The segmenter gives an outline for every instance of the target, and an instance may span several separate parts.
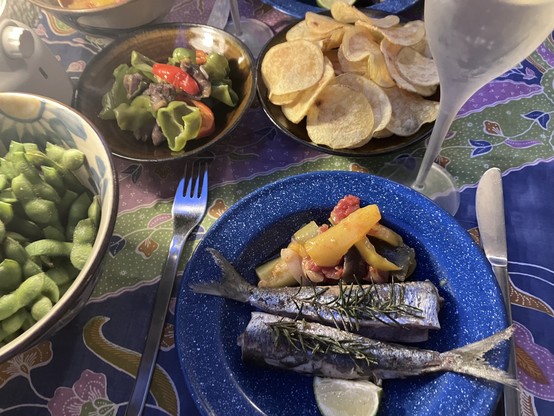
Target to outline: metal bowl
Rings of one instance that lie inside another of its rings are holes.
[[[175,3],[175,0],[128,0],[112,5],[103,7],[84,9],[71,9],[60,6],[57,0],[29,0],[29,1],[70,26],[80,31],[92,34],[99,35],[113,36],[125,33],[131,29],[135,29],[151,22],[167,14]]]
[[[203,151],[230,133],[250,106],[255,96],[255,80],[254,59],[245,45],[238,39],[226,32],[207,25],[193,24],[170,23],[151,26],[120,38],[110,44],[90,61],[81,76],[76,91],[74,103],[75,108],[93,121],[104,137],[112,153],[125,159],[143,162],[160,162],[183,158]],[[158,62],[166,62],[175,48],[180,46],[212,52],[220,53],[226,57],[230,64],[232,85],[239,98],[237,106],[233,108],[222,106],[215,111],[216,127],[213,134],[205,138],[190,141],[182,151],[172,152],[165,143],[155,147],[151,141],[137,141],[131,132],[119,130],[115,120],[103,120],[97,117],[102,107],[102,97],[111,87],[114,81],[113,71],[119,64],[130,63],[132,51],[136,51]]]

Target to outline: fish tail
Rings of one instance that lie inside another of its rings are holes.
[[[470,375],[476,377],[493,381],[516,388],[518,388],[518,381],[506,372],[490,365],[484,358],[484,354],[492,349],[502,342],[509,339],[512,335],[515,327],[511,326],[491,336],[477,342],[440,354],[444,361],[444,369],[447,370]]]
[[[239,274],[228,260],[218,251],[212,248],[205,249],[211,254],[215,261],[222,271],[222,281],[215,281],[189,284],[189,286],[194,292],[224,297],[246,303],[248,301],[250,293],[254,286],[249,283]]]

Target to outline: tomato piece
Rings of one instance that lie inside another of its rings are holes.
[[[194,97],[200,93],[200,87],[193,77],[179,67],[173,65],[156,63],[152,68],[153,73],[160,78]]]
[[[204,51],[200,50],[196,50],[195,53],[196,59],[196,63],[197,65],[201,65],[207,62],[208,54]]]
[[[211,134],[215,131],[215,116],[212,110],[207,105],[200,101],[192,100],[192,103],[200,110],[200,114],[202,119],[202,124],[199,132],[197,138],[205,137]]]

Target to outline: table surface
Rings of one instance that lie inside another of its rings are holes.
[[[505,194],[511,300],[513,313],[519,379],[522,385],[522,405],[526,415],[554,415],[554,339],[551,335],[554,315],[554,259],[551,238],[554,233],[554,197],[554,123],[551,119],[554,112],[554,42],[551,35],[528,59],[481,89],[466,103],[454,122],[440,155],[440,162],[454,177],[461,194],[461,206],[455,217],[463,227],[476,237],[475,194],[478,179],[489,167],[501,168]],[[147,329],[156,287],[167,252],[172,229],[169,217],[173,194],[183,167],[182,162],[144,165],[115,157],[120,189],[119,214],[101,278],[88,304],[79,315],[51,339],[0,365],[0,414],[25,415],[124,414]],[[368,158],[348,158],[316,152],[291,140],[273,125],[256,100],[244,119],[231,135],[201,156],[211,158],[209,211],[185,250],[180,270],[203,234],[226,209],[253,190],[278,179],[303,172],[334,169],[384,174],[384,169],[398,163],[410,163],[410,158],[424,154],[425,143],[421,142],[391,154]],[[12,18],[25,22],[47,43],[75,82],[89,60],[111,40],[88,36],[70,29],[55,19],[23,2],[18,2]],[[173,332],[175,297],[171,302],[156,370],[169,381],[170,388],[163,400],[156,402],[150,396],[145,415],[199,414],[190,398],[178,361]],[[171,12],[160,21],[206,22],[214,0],[177,1]],[[242,15],[264,21],[277,32],[291,21],[290,17],[256,0],[239,1]],[[415,18],[421,14],[421,4],[404,13]]]

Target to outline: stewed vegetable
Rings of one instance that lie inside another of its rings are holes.
[[[189,141],[210,136],[215,130],[217,108],[222,106],[227,109],[237,106],[238,97],[232,87],[229,63],[225,57],[219,54],[179,47],[173,51],[166,63],[159,63],[133,50],[131,57],[131,65],[123,64],[114,69],[113,73],[115,80],[110,91],[103,96],[102,107],[99,117],[106,120],[114,119],[121,130],[131,131],[137,140],[150,141],[156,146],[166,142],[170,150],[177,152],[183,150]]]

